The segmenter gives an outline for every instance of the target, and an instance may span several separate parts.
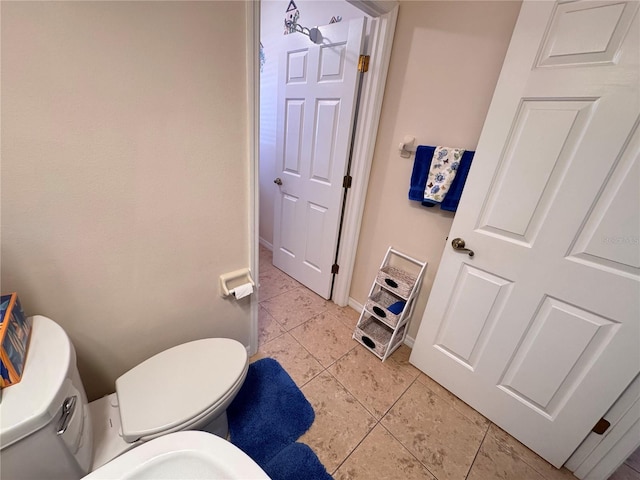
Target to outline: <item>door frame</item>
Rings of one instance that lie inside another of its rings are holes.
[[[256,284],[259,277],[259,176],[260,102],[260,62],[259,57],[260,31],[260,1],[247,1],[245,5],[246,11],[246,54],[247,130],[248,173],[249,187],[248,210],[249,210],[247,230],[249,243],[248,248],[249,254],[248,263]],[[249,341],[248,352],[250,356],[255,354],[258,349],[258,313],[259,309],[258,296],[254,294],[249,297],[251,302],[250,307]]]
[[[346,202],[338,260],[340,272],[335,278],[332,300],[339,306],[346,306],[349,301],[349,295],[372,161],[382,105],[399,7],[398,0],[345,0],[373,17],[366,48],[373,60],[363,82],[358,121],[354,133],[355,137],[351,171],[353,182]],[[247,59],[249,162],[250,189],[249,208],[250,266],[255,278],[259,278],[259,161],[260,81],[258,49],[260,38],[260,1],[250,1],[247,6]],[[250,354],[256,353],[258,346],[258,308],[256,296],[252,296],[251,317]]]
[[[567,461],[564,466],[574,473],[577,478],[585,480],[603,480],[609,478],[615,471],[640,445],[640,375],[638,375],[605,414],[603,418],[611,423],[610,427],[604,434],[600,435],[591,432]]]
[[[348,306],[350,289],[370,174],[387,77],[399,7],[397,2],[378,0],[367,2],[347,0],[368,15],[380,15],[373,18],[369,37],[367,43],[367,49],[372,59],[369,70],[364,78],[359,107],[358,122],[353,134],[355,138],[351,171],[352,185],[347,198],[338,255],[338,263],[341,272],[335,276],[332,300],[339,306]]]

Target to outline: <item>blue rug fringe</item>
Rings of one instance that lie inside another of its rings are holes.
[[[251,457],[264,469],[287,447],[292,445],[303,434],[308,430],[315,418],[315,414],[310,404],[288,374],[275,359],[265,358],[250,365],[246,379],[238,394],[227,410],[231,442],[237,446]],[[304,458],[297,446],[290,451],[298,457]],[[278,472],[277,464],[272,464],[271,468]],[[286,466],[282,465],[282,472],[286,471]],[[280,461],[287,458],[284,453]],[[316,462],[320,463],[311,450]],[[273,474],[273,478],[281,478]],[[328,477],[316,477],[320,479]]]
[[[274,480],[333,480],[333,477],[328,473],[311,448],[302,443],[294,443],[286,447],[263,467],[266,473]]]

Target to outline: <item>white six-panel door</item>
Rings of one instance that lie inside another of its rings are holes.
[[[331,269],[335,256],[342,201],[343,183],[349,151],[356,99],[357,65],[363,42],[365,18],[320,27],[323,40],[319,45],[312,43],[308,37],[299,33],[286,35],[284,52],[280,57],[276,151],[277,175],[281,183],[275,202],[273,264],[325,298],[329,298],[332,278]]]
[[[414,346],[411,362],[556,466],[561,466],[640,370],[640,214],[639,49],[638,2],[558,2],[524,1],[476,153],[473,166],[448,241],[460,236],[475,253],[473,258],[448,246],[444,253]]]

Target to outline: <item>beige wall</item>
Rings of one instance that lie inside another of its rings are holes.
[[[425,278],[408,335],[415,338],[454,215],[436,208],[429,209],[407,199],[413,160],[399,157],[398,145],[406,135],[416,136],[417,144],[438,145],[475,149],[520,7],[520,2],[501,1],[489,2],[474,1],[420,2],[401,2],[372,168],[350,294],[357,302],[364,304],[379,265],[389,244],[414,257],[429,261]]]
[[[66,329],[76,346],[81,372],[91,398],[110,392],[116,377],[145,358],[174,344],[207,336],[230,336],[248,345],[250,326],[249,303],[222,300],[218,295],[219,274],[249,265],[249,168],[247,138],[245,3],[212,2],[2,2],[2,292],[18,291],[27,313],[49,315]]]

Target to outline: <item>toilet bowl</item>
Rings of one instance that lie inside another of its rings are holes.
[[[147,479],[178,478],[194,480],[199,479],[223,479],[227,480],[238,479],[269,480],[268,475],[247,455],[238,448],[214,435],[198,431],[184,431],[166,435],[152,440],[139,447],[127,452],[87,475],[83,480],[128,479]]]
[[[226,409],[242,386],[248,370],[248,356],[243,344],[231,339],[212,338],[193,341],[165,350],[139,364],[117,379],[114,392],[89,404],[77,369],[75,350],[64,330],[51,319],[35,315],[24,373],[21,382],[4,390],[0,410],[0,451],[3,475],[9,478],[79,478],[133,448],[159,437],[182,430],[199,429],[225,437],[228,431]]]

